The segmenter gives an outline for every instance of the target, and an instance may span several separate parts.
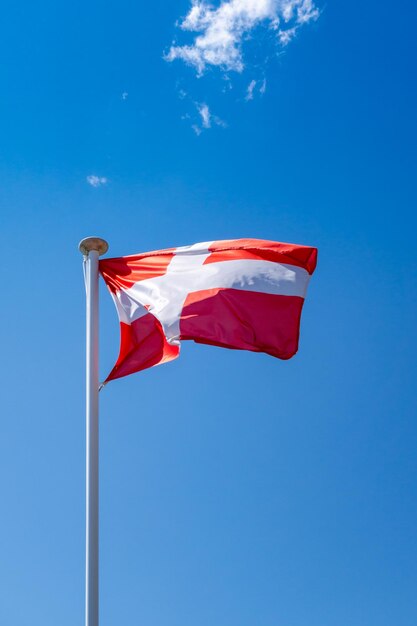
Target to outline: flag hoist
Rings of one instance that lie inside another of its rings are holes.
[[[99,622],[99,473],[99,436],[98,403],[99,386],[98,359],[99,343],[98,339],[99,271],[99,256],[105,253],[108,249],[108,245],[105,240],[95,237],[90,237],[82,240],[79,245],[79,249],[84,257],[86,296],[86,567],[85,590],[85,626],[98,626]]]

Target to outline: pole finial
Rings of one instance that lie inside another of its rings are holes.
[[[80,251],[83,255],[88,256],[89,252],[94,250],[98,252],[100,256],[106,253],[109,247],[108,243],[104,239],[97,237],[88,237],[83,239],[82,239],[78,246]]]

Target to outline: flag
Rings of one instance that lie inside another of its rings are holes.
[[[181,339],[228,348],[267,353],[281,359],[288,359],[297,353],[301,313],[308,284],[317,262],[317,248],[255,239],[238,239],[202,243],[123,257],[100,260],[100,272],[114,300],[120,321],[121,337],[119,357],[106,382],[175,359],[179,355]]]

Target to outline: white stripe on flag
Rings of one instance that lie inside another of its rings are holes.
[[[159,319],[169,342],[173,344],[179,343],[179,326],[181,313],[185,300],[190,293],[204,290],[228,288],[277,295],[305,297],[310,274],[301,267],[260,260],[232,260],[202,265],[208,254],[191,254],[174,256],[164,275],[140,281],[125,291],[115,295],[115,300],[120,320],[130,324],[141,317],[149,311]]]

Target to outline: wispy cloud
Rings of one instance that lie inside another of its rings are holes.
[[[124,91],[122,94],[122,100],[127,100],[129,94],[127,93],[129,92]]]
[[[245,99],[248,101],[253,99],[253,93],[257,83],[257,81],[252,79],[247,88],[247,93]]]
[[[197,33],[191,45],[172,45],[165,57],[166,61],[182,60],[189,65],[194,67],[198,75],[202,75],[208,66],[216,66],[226,71],[242,72],[245,66],[242,48],[244,42],[255,28],[264,23],[273,32],[281,45],[287,45],[302,25],[318,18],[319,12],[312,0],[222,0],[217,8],[205,0],[192,0],[191,9],[179,25],[182,30]]]
[[[197,135],[200,135],[203,130],[210,129],[214,125],[219,126],[223,128],[227,126],[225,122],[217,116],[212,113],[209,107],[206,103],[195,103],[199,116],[199,124],[193,124],[192,128]]]
[[[295,37],[297,30],[296,26],[291,28],[285,29],[284,30],[280,29],[278,33],[279,40],[282,46],[286,46]]]
[[[198,105],[198,110],[201,117],[201,121],[203,128],[210,128],[211,126],[211,116],[212,118],[208,105],[205,103],[200,104],[202,105]]]
[[[86,179],[89,185],[96,188],[104,185],[107,184],[108,180],[106,177],[102,177],[95,175],[90,175],[86,177]]]
[[[263,79],[259,84],[259,81],[252,79],[254,80],[251,80],[247,87],[246,92],[245,101],[249,101],[254,99],[255,92],[257,92],[262,95],[265,93],[266,89],[266,79]]]

